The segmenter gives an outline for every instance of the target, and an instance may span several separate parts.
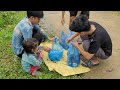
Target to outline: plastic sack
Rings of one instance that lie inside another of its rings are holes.
[[[67,62],[68,66],[75,67],[77,67],[80,63],[80,54],[77,48],[75,48],[70,42],[69,47],[67,55]]]
[[[68,50],[69,46],[67,42],[66,43],[66,39],[70,37],[72,34],[73,36],[73,32],[71,31],[70,30],[67,36],[62,30],[61,35],[60,43],[61,45],[65,50]]]
[[[55,37],[54,40],[53,44],[52,42],[52,47],[50,51],[48,52],[48,56],[51,61],[60,61],[62,59],[63,55],[63,49],[58,40],[59,39]]]

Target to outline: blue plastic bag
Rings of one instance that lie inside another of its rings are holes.
[[[53,44],[52,42],[52,47],[50,51],[48,52],[48,56],[51,61],[60,61],[62,59],[63,55],[63,49],[58,40],[59,39],[55,37],[54,40]]]
[[[60,43],[62,47],[66,50],[68,50],[69,46],[67,42],[66,44],[66,39],[70,37],[72,34],[73,36],[73,32],[71,31],[70,30],[67,36],[62,30],[61,34],[61,38]]]
[[[67,55],[67,62],[68,66],[75,67],[77,67],[80,63],[80,54],[77,48],[75,48],[70,42],[69,47]]]

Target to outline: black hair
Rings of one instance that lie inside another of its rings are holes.
[[[43,18],[44,15],[43,11],[27,11],[27,17],[30,18],[31,16],[36,17]]]
[[[70,27],[70,30],[76,32],[80,32],[89,31],[90,29],[90,23],[86,15],[80,15],[82,16],[78,16],[73,22]]]
[[[32,53],[33,53],[32,50],[33,49],[37,48],[38,44],[38,40],[34,38],[28,38],[27,40],[23,40],[23,43],[22,43],[24,50],[27,54]]]

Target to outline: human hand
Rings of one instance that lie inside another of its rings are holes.
[[[40,50],[39,49],[36,53],[37,57],[37,59],[42,59],[43,55],[42,56],[42,51]]]
[[[54,38],[52,38],[48,37],[48,40],[53,41],[54,41]]]
[[[40,55],[40,57],[43,58],[43,52],[41,50]]]
[[[73,39],[70,37],[66,39],[67,44],[68,43]]]
[[[78,42],[72,42],[72,45],[77,48],[79,47]]]
[[[44,46],[43,49],[44,51],[49,52],[51,49],[48,47]]]

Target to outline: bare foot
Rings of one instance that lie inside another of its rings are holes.
[[[34,77],[36,75],[36,70],[31,73]]]
[[[37,71],[31,74],[34,76],[39,76],[43,73]]]

